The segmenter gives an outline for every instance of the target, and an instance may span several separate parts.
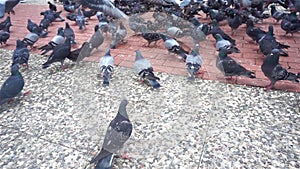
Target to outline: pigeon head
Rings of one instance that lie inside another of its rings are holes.
[[[270,52],[273,54],[280,54],[280,50],[278,49],[274,49]]]
[[[269,34],[273,36],[274,34],[274,29],[273,25],[269,25],[268,30],[268,34]]]
[[[198,26],[202,25],[201,24],[198,19],[194,17],[195,18],[191,18],[190,21],[193,25],[198,27]]]
[[[19,69],[19,65],[17,64],[13,64],[11,67],[11,74],[12,76],[19,75],[20,75]]]
[[[56,34],[60,35],[63,35],[63,28],[61,27],[58,28],[58,33]]]
[[[249,27],[251,26],[252,28],[254,26],[254,22],[250,19],[249,18],[246,22],[246,26]]]
[[[110,52],[110,48],[108,48],[105,54],[105,56],[110,56],[111,55]]]
[[[19,47],[25,47],[26,45],[19,39],[17,40],[16,41],[16,45],[17,49]]]
[[[99,25],[97,25],[99,24],[95,25],[94,30],[96,33],[99,29]]]
[[[79,7],[78,10],[78,14],[79,16],[83,14],[82,13]]]
[[[120,22],[120,29],[126,29],[123,23],[124,22]]]
[[[143,57],[140,50],[136,50],[136,56],[135,61],[143,58]]]
[[[125,100],[122,100],[119,106],[118,114],[119,114],[128,119],[127,110],[126,112],[126,107],[128,103],[128,100],[124,99]]]
[[[217,41],[222,40],[223,40],[223,37],[219,34],[215,34],[214,37]]]
[[[70,26],[68,22],[66,22],[65,25],[66,28],[70,28]]]
[[[198,55],[199,55],[199,52],[200,48],[199,44],[196,44],[192,52]]]

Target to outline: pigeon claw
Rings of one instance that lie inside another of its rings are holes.
[[[128,155],[124,153],[126,152],[122,152],[121,157],[121,158],[129,160],[132,158]]]
[[[23,96],[29,95],[30,93],[30,91],[27,91],[23,93]]]

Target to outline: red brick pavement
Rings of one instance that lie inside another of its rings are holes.
[[[223,82],[263,87],[269,83],[268,79],[262,74],[260,67],[264,59],[264,55],[258,52],[258,47],[245,33],[245,25],[242,25],[236,34],[232,37],[237,40],[237,46],[241,51],[241,53],[230,55],[245,67],[255,72],[257,77],[256,79],[251,79],[243,77],[237,77],[230,81],[226,80],[222,74],[216,69],[215,64],[217,53],[214,46],[214,40],[212,36],[208,36],[207,41],[201,43],[200,52],[203,58],[204,63],[201,69],[202,73],[197,76],[200,78],[219,81]],[[142,46],[147,42],[139,36],[133,36],[133,33],[129,31],[128,36],[125,43],[119,46],[111,52],[115,59],[115,65],[120,66],[128,67],[132,68],[135,56],[135,50],[140,49],[143,55],[151,61],[155,71],[187,76],[187,72],[185,69],[185,63],[176,56],[171,54],[170,56],[165,48],[164,50],[163,42],[161,40],[156,46],[146,47]],[[11,16],[13,26],[11,28],[11,36],[7,43],[7,46],[2,46],[2,48],[13,50],[15,47],[15,43],[16,39],[22,39],[28,32],[26,28],[28,18],[37,23],[42,19],[40,12],[48,9],[48,6],[42,5],[34,5],[20,4],[15,8],[16,14]],[[275,34],[278,41],[291,46],[289,50],[288,48],[289,57],[280,57],[280,63],[285,67],[291,66],[290,72],[291,71],[295,73],[300,72],[300,56],[299,54],[300,34],[295,34],[294,37],[289,36],[281,36],[286,33],[280,28],[280,24],[276,24],[272,18],[266,20],[261,24],[256,25],[266,30],[269,24],[273,24],[275,28]],[[96,17],[92,17],[92,19],[88,21],[87,29],[80,31],[75,23],[68,21],[76,34],[77,45],[73,46],[74,49],[77,48],[93,34],[93,28],[97,21]],[[40,46],[49,42],[56,33],[58,27],[65,26],[64,22],[54,22],[49,28],[49,33],[47,37],[39,39],[35,46]],[[300,84],[293,83],[288,81],[280,81],[275,86],[276,89],[289,91],[300,92]],[[111,39],[110,34],[105,37],[106,42],[90,57],[85,60],[88,61],[94,61],[98,62],[100,58],[108,46]],[[230,28],[225,24],[221,26],[226,32],[230,32]],[[180,40],[190,46],[191,41],[187,38]],[[39,51],[33,49],[32,53],[38,53]],[[67,13],[63,11],[62,16],[65,17]],[[204,22],[208,22],[206,20],[199,19]],[[58,9],[62,9],[61,5]],[[7,17],[5,16],[1,21]]]

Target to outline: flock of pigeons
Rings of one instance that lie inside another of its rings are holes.
[[[62,69],[67,68],[64,64],[65,58],[78,62],[89,56],[103,44],[105,38],[104,34],[111,34],[112,38],[110,46],[100,60],[100,67],[103,77],[103,86],[108,86],[114,67],[114,60],[110,53],[111,49],[117,48],[119,44],[123,43],[127,35],[127,29],[123,22],[128,21],[130,29],[147,41],[147,46],[151,48],[151,44],[163,39],[165,48],[170,52],[180,56],[186,63],[186,67],[189,74],[188,80],[194,80],[203,63],[199,50],[199,43],[206,40],[206,36],[212,34],[216,41],[215,48],[219,52],[216,61],[216,66],[226,77],[237,76],[245,76],[251,78],[255,78],[254,72],[247,70],[228,55],[241,52],[236,46],[235,40],[218,26],[220,21],[226,20],[231,28],[233,36],[242,24],[246,24],[246,34],[258,44],[261,52],[266,56],[261,68],[264,74],[272,82],[266,87],[269,91],[280,80],[288,80],[299,83],[300,73],[292,73],[288,71],[279,64],[280,56],[288,56],[286,49],[290,46],[278,42],[274,36],[274,28],[270,24],[267,32],[254,25],[264,19],[270,17],[281,23],[281,28],[287,33],[292,35],[300,30],[300,21],[297,15],[300,10],[300,0],[209,0],[205,2],[201,0],[184,0],[179,2],[172,0],[116,0],[112,2],[108,0],[81,0],[77,3],[63,0],[63,6],[65,11],[69,12],[66,19],[76,23],[80,30],[85,28],[89,18],[96,15],[99,21],[94,28],[94,33],[89,40],[83,43],[80,48],[72,50],[71,45],[76,44],[75,33],[67,21],[64,28],[59,26],[56,34],[48,44],[38,47],[42,55],[51,52],[46,62],[42,66],[43,70],[55,62],[60,62]],[[57,7],[48,1],[49,9],[40,13],[43,17],[39,24],[35,23],[28,19],[27,28],[30,32],[21,40],[16,40],[16,48],[13,53],[11,72],[11,76],[5,81],[0,90],[0,106],[20,94],[24,86],[24,80],[19,70],[19,65],[28,66],[30,51],[39,38],[47,37],[49,25],[56,20],[65,21],[60,15],[62,11],[57,11]],[[96,168],[110,168],[113,153],[120,149],[132,133],[132,125],[128,118],[126,111],[127,100],[122,100],[116,119],[111,122],[107,131],[101,152],[91,161],[96,164]],[[150,62],[144,58],[140,50],[136,50],[136,56],[134,64],[135,73],[145,82],[154,88],[160,88],[159,79],[155,74]],[[9,15],[5,20],[0,23],[0,45],[5,44],[10,36],[10,28],[12,24]],[[4,17],[5,12],[14,13],[13,9],[21,0],[0,0],[0,18]],[[191,36],[194,46],[190,52],[186,50],[178,39],[185,36]],[[211,23],[202,23],[195,17],[201,12],[211,19]],[[153,11],[153,19],[147,20],[141,17],[142,13]],[[283,12],[276,10],[275,2],[291,12]],[[270,4],[271,15],[264,13]]]

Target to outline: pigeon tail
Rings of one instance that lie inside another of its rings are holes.
[[[185,60],[186,60],[187,56],[185,53],[180,53],[179,55]]]
[[[251,78],[256,78],[255,73],[251,71],[249,71],[247,70],[244,74],[243,72],[243,76],[245,76]]]
[[[95,167],[95,169],[111,169],[112,162],[113,158],[113,154],[111,154],[109,155],[104,158],[100,159],[97,163]]]
[[[161,85],[156,81],[158,80],[154,80],[148,79],[147,80],[151,86],[155,89],[160,87]]]
[[[293,73],[289,72],[288,72],[284,79],[287,80],[294,82],[300,83],[299,82],[298,78],[300,77],[298,77],[299,73],[297,75]]]
[[[103,87],[108,86],[109,86],[110,76],[111,76],[109,71],[106,69],[103,73],[103,86],[102,84]]]
[[[46,64],[45,62],[42,66],[42,69],[45,69],[49,67],[50,65],[50,64],[46,62]]]

